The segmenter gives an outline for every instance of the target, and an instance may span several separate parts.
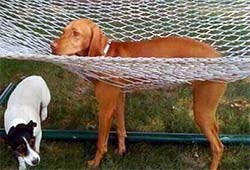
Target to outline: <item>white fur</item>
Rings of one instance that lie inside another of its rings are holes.
[[[24,160],[28,165],[33,166],[35,165],[33,164],[32,161],[37,159],[39,163],[40,161],[40,157],[38,153],[32,149],[26,139],[24,137],[24,140],[26,144],[28,152],[27,156],[23,157]]]
[[[30,165],[33,158],[40,158],[37,153],[39,153],[40,143],[42,137],[41,122],[47,118],[47,107],[50,101],[50,92],[47,86],[45,81],[39,76],[29,76],[19,83],[15,89],[10,96],[7,104],[7,108],[4,115],[4,120],[5,130],[7,134],[12,126],[14,127],[21,123],[28,124],[32,120],[38,125],[34,128],[33,135],[36,137],[35,146],[36,151],[33,151],[29,146],[29,152],[31,154],[24,158],[18,157],[19,163],[19,169],[26,169],[25,162]]]

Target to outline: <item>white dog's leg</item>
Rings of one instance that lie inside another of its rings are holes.
[[[47,107],[42,107],[41,110],[41,120],[44,121],[47,117]]]
[[[50,92],[45,82],[43,83],[45,83],[43,87],[43,92],[41,104],[41,120],[44,121],[47,117],[47,108],[50,102],[51,98]]]
[[[22,170],[26,170],[26,165],[24,159],[21,157],[17,157],[18,159],[19,164],[19,168],[17,169]]]
[[[36,152],[38,152],[39,154],[40,150],[40,144],[42,137],[42,132],[41,130],[37,136],[36,135],[35,148]]]

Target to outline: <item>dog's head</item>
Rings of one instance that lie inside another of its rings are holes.
[[[34,148],[35,146],[35,138],[33,134],[34,127],[36,127],[36,122],[35,124],[32,120],[27,124],[18,124],[17,126],[13,127],[11,127],[7,135],[7,141],[13,150],[15,155],[18,157],[22,157],[28,165],[34,166],[38,164],[40,161],[40,157]]]
[[[108,43],[108,39],[103,33],[98,26],[91,21],[87,19],[78,19],[71,22],[64,28],[61,36],[57,39],[51,43],[51,45],[52,53],[58,55],[69,55],[90,56],[100,56],[104,54],[104,49],[107,43]]]

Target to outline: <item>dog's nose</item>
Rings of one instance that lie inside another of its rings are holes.
[[[38,158],[34,158],[36,159],[32,160],[32,164],[35,165],[37,165],[39,163],[39,159]]]
[[[56,49],[58,45],[56,41],[54,41],[50,43],[52,50]]]

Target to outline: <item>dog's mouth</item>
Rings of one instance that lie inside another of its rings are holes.
[[[52,54],[62,56],[85,56],[88,54],[84,52],[83,51],[71,52],[62,52],[58,50],[52,50]]]
[[[35,165],[39,164],[40,160],[40,156],[39,155],[33,148],[30,143],[32,143],[32,141],[29,141],[29,142],[24,138],[22,139],[24,139],[27,150],[27,155],[23,157],[23,158],[27,164],[29,164],[31,166],[37,166]]]
[[[27,153],[23,152],[23,153],[18,152],[20,151],[14,151],[16,157],[22,157],[27,164],[31,166],[35,166],[39,164],[40,162],[40,157],[38,153],[32,149],[33,150],[27,150]]]
[[[72,51],[74,50],[70,51],[64,50],[60,50],[60,48],[53,48],[55,49],[51,48],[51,50],[52,54],[61,56],[65,55],[66,56],[75,56],[73,55],[81,56],[81,51]]]
[[[61,56],[65,55],[68,56],[72,56],[77,54],[75,53],[69,53],[61,52],[57,50],[52,50],[52,54]]]

